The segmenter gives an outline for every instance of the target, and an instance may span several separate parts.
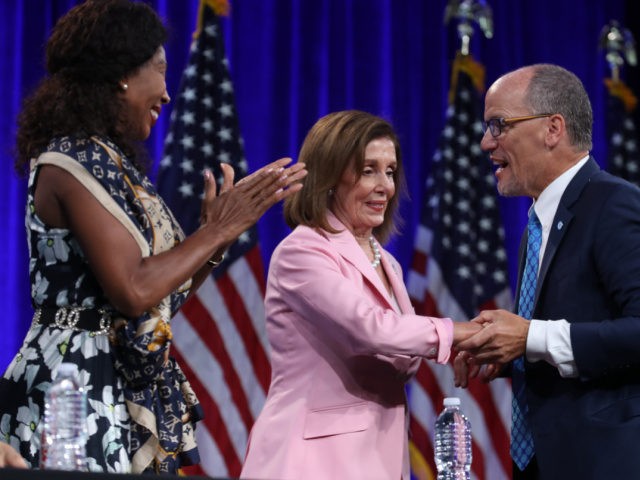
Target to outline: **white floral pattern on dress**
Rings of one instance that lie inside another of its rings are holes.
[[[87,443],[88,469],[95,472],[126,473],[136,470],[132,459],[135,452],[153,433],[136,424],[126,403],[140,398],[142,408],[150,412],[158,430],[163,436],[152,464],[140,468],[173,473],[181,464],[199,461],[193,435],[193,424],[201,418],[200,406],[182,372],[172,359],[161,364],[156,377],[145,376],[153,362],[125,365],[127,358],[136,356],[151,339],[132,338],[140,344],[127,343],[129,338],[118,338],[116,349],[107,336],[83,330],[73,330],[41,325],[34,322],[27,333],[21,348],[0,380],[0,440],[9,443],[21,453],[31,467],[37,468],[39,463],[44,395],[59,364],[64,361],[76,364],[80,373],[80,381],[87,392],[88,402],[87,409],[89,436]],[[52,141],[47,151],[66,155],[65,159],[100,183],[115,201],[115,208],[122,212],[153,254],[179,243],[184,235],[146,176],[140,173],[118,149],[106,139],[65,137]],[[88,309],[106,308],[113,311],[91,271],[81,248],[69,230],[48,227],[35,215],[34,195],[39,170],[36,166],[30,174],[25,222],[28,238],[32,303],[35,307],[56,308],[64,306],[81,306]],[[179,289],[166,300],[159,312],[176,312],[188,294],[186,289]],[[130,320],[129,330],[136,332],[136,321],[149,321],[149,315]],[[133,390],[124,378],[130,374],[131,378],[143,379]],[[190,419],[176,426],[175,417]],[[172,449],[161,443],[169,437]],[[140,365],[140,371],[127,370]],[[160,320],[168,324],[169,316]],[[158,395],[160,390],[169,394]],[[154,244],[161,237],[161,244]]]

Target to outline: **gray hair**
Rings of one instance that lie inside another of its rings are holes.
[[[525,102],[531,109],[534,114],[551,113],[558,113],[564,117],[569,139],[572,145],[580,150],[592,150],[592,136],[593,114],[592,107],[587,93],[582,83],[575,74],[559,66],[550,64],[538,64],[532,66],[533,74],[526,93]]]

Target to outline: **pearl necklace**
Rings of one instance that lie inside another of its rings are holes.
[[[374,258],[372,262],[371,260],[371,264],[374,269],[378,267],[380,264],[381,258],[381,254],[378,245],[373,236],[369,236],[369,242],[373,252],[374,256]]]

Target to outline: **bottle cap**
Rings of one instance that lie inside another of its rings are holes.
[[[78,372],[78,366],[75,364],[62,362],[58,367],[56,373],[53,378],[56,378],[62,376],[75,376]]]
[[[445,407],[450,406],[455,406],[460,405],[460,399],[457,397],[445,397],[443,403]]]

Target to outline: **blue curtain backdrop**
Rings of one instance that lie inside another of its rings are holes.
[[[230,17],[223,21],[226,43],[249,167],[252,171],[275,158],[290,156],[295,158],[305,134],[318,117],[331,111],[355,108],[382,115],[392,121],[400,134],[408,177],[409,197],[400,208],[405,221],[403,233],[388,245],[407,271],[412,257],[414,227],[419,219],[423,188],[444,119],[452,60],[459,43],[454,25],[443,26],[444,0],[235,0]],[[3,237],[0,253],[0,303],[3,318],[0,339],[0,370],[4,370],[16,352],[32,316],[23,216],[26,180],[16,177],[12,170],[15,121],[23,97],[35,87],[43,74],[43,48],[54,21],[79,1],[67,0],[0,0],[0,221]],[[486,41],[478,30],[472,40],[473,56],[486,66],[487,85],[503,73],[528,63],[554,62],[574,71],[583,81],[592,99],[595,115],[593,154],[603,167],[606,155],[604,78],[609,72],[602,52],[597,49],[600,29],[612,18],[623,23],[637,21],[624,0],[488,0],[494,12],[495,38]],[[166,47],[170,66],[167,80],[170,95],[175,95],[197,17],[198,0],[158,0],[149,2],[171,26],[171,37]],[[516,275],[516,250],[529,203],[526,199],[501,199],[512,284]],[[288,233],[277,206],[260,221],[259,230],[265,266],[275,245]],[[147,145],[157,166],[169,120],[170,107],[165,110]]]

